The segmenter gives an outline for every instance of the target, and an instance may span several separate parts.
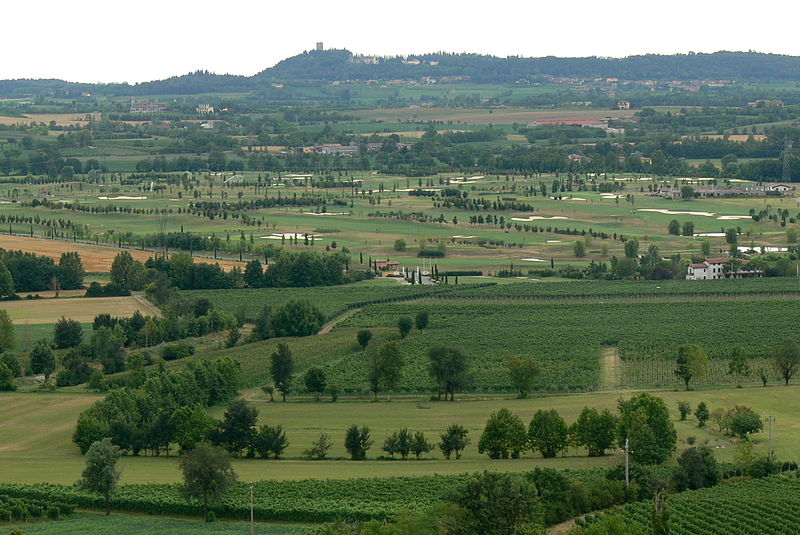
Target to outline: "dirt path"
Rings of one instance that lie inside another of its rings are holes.
[[[558,535],[567,533],[569,530],[575,526],[575,519],[571,519],[564,522],[551,526],[548,530],[548,535]]]
[[[325,324],[317,334],[318,335],[323,335],[327,334],[339,323],[350,317],[362,309],[360,308],[352,308],[330,320]]]
[[[599,390],[613,390],[621,387],[621,361],[618,348],[615,346],[605,346],[601,348],[600,363],[600,377]]]

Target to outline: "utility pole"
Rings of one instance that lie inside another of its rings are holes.
[[[253,490],[253,485],[252,482],[249,486],[250,494],[250,531],[251,535],[254,535],[254,513]]]
[[[783,164],[782,179],[785,183],[790,181],[790,165],[789,158],[791,147],[791,143],[787,134],[784,139],[784,148],[782,156]]]
[[[625,475],[626,489],[629,488],[629,483],[630,485],[629,478],[629,440],[627,437],[625,440],[624,455],[625,453]]]
[[[770,460],[774,460],[774,452],[772,444],[772,424],[775,420],[775,417],[773,415],[769,415],[764,419],[767,421],[769,428],[769,443],[768,456]]]

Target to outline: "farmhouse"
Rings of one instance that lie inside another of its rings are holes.
[[[619,110],[628,110],[630,109],[631,105],[629,101],[624,101],[624,100],[618,102],[617,107]]]
[[[746,260],[742,260],[735,262],[730,258],[710,258],[700,263],[694,263],[689,265],[686,277],[687,280],[721,279],[726,278],[739,278],[762,277],[763,271],[755,269],[748,269],[744,266],[749,262]]]
[[[395,276],[399,274],[400,270],[400,262],[396,261],[385,260],[377,259],[372,262],[373,266],[373,270],[380,276]]]
[[[214,114],[215,110],[214,107],[208,104],[200,104],[202,105],[198,105],[196,109],[197,113],[202,114]]]

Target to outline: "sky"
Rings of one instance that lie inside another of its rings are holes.
[[[361,54],[398,55],[438,51],[483,53],[501,56],[624,56],[647,53],[665,54],[725,50],[745,50],[800,55],[800,39],[795,38],[797,7],[793,0],[748,2],[737,0],[672,0],[668,2],[648,0],[494,1],[411,0],[285,1],[140,0],[125,3],[112,0],[40,0],[36,2],[5,0],[0,10],[0,78],[55,78],[84,82],[142,82],[203,69],[218,73],[252,75],[286,58],[313,48],[318,40],[327,48],[344,48]]]

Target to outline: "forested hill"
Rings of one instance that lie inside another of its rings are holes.
[[[439,53],[405,57],[374,58],[367,56],[355,56],[346,49],[308,52],[287,59],[255,76],[272,80],[330,80],[403,79],[424,77],[467,76],[474,82],[507,82],[549,75],[575,78],[611,77],[629,80],[712,80],[800,80],[800,57],[750,52],[717,52],[708,54],[647,55],[618,58],[603,58],[595,57],[573,58],[545,57],[541,58],[499,57],[474,54],[451,54]]]
[[[708,54],[648,55],[613,58],[586,57],[582,58],[545,57],[541,58],[499,57],[475,54],[458,54],[436,53],[405,57],[377,57],[356,55],[346,50],[305,51],[251,77],[213,74],[204,70],[162,80],[134,84],[89,84],[50,79],[0,80],[0,97],[17,97],[30,94],[72,96],[88,93],[108,95],[151,95],[246,92],[266,87],[271,83],[299,81],[309,83],[339,80],[376,80],[457,77],[477,83],[501,83],[522,80],[535,81],[545,75],[576,78],[617,78],[627,80],[707,80],[800,81],[800,57],[752,52],[717,52]]]

